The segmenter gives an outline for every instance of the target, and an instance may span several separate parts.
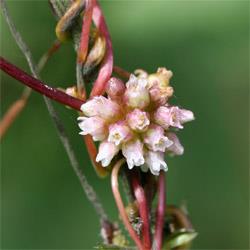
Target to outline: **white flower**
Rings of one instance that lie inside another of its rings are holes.
[[[131,129],[135,130],[133,131],[141,132],[145,131],[148,127],[149,123],[150,125],[149,114],[146,112],[144,112],[139,109],[134,109],[132,112],[128,113],[126,118],[129,125]]]
[[[147,80],[143,78],[138,78],[131,74],[129,81],[126,84],[127,89],[126,90],[124,94],[124,100],[127,106],[128,106],[131,108],[137,108],[142,109],[146,108],[149,104],[150,103],[150,99],[149,92],[147,88]]]
[[[162,170],[167,171],[168,169],[166,162],[164,160],[164,153],[160,152],[147,151],[145,158],[146,164],[150,170],[152,174],[157,175],[159,175],[160,170]]]
[[[132,137],[132,133],[130,129],[125,123],[126,122],[118,122],[120,123],[111,124],[109,127],[109,132],[108,141],[111,142],[115,143],[117,146],[122,143],[128,140]]]
[[[134,139],[136,140],[133,140],[123,144],[122,148],[122,152],[125,157],[126,158],[129,169],[131,169],[135,166],[139,166],[143,165],[145,161],[143,155],[143,145],[139,139]]]
[[[174,106],[170,107],[164,106],[160,106],[156,111],[154,114],[154,116],[155,122],[166,129],[170,126],[175,127],[181,129],[183,128],[182,124],[186,122],[194,120],[194,116],[192,111],[178,108],[180,107]]]
[[[167,149],[168,151],[169,152],[173,155],[182,155],[184,152],[184,148],[181,144],[178,138],[175,133],[170,132],[166,135],[168,135],[168,137],[172,142],[173,140],[173,144]]]
[[[98,116],[102,118],[107,121],[112,121],[119,117],[121,110],[119,105],[115,102],[107,98],[102,96],[97,96],[99,97],[95,97],[89,101],[85,103],[81,106],[81,110],[83,111],[84,115],[90,117],[94,116]]]
[[[164,152],[167,150],[165,149],[169,147],[174,143],[166,136],[164,136],[164,130],[162,127],[152,124],[147,131],[143,136],[144,142],[150,150],[155,151],[159,151]]]
[[[107,128],[103,119],[99,117],[88,117],[90,118],[84,117],[79,117],[78,120],[82,121],[78,124],[81,130],[83,130],[79,133],[82,135],[86,135],[88,134],[92,135],[94,141],[100,141],[104,140],[107,135]]]
[[[110,163],[113,158],[119,151],[119,147],[117,147],[114,143],[106,141],[104,141],[100,144],[98,153],[96,158],[96,162],[101,162],[101,163],[103,167],[107,167]]]

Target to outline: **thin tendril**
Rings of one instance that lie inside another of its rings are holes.
[[[88,182],[87,179],[82,171],[76,158],[75,154],[68,138],[65,131],[63,124],[60,119],[51,102],[48,98],[44,96],[44,100],[48,109],[50,115],[53,121],[58,133],[60,139],[63,145],[69,159],[72,167],[79,180],[82,187],[87,197],[95,209],[97,214],[99,215],[101,220],[106,220],[107,216],[101,203],[96,193],[92,187]],[[9,26],[11,33],[20,49],[24,55],[28,63],[33,76],[36,78],[39,78],[37,70],[33,61],[31,52],[27,46],[24,42],[20,34],[17,30],[9,14],[4,0],[0,0],[1,5],[4,16]]]

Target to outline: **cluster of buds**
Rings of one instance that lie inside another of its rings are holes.
[[[129,170],[135,166],[140,167],[144,171],[150,170],[152,174],[158,175],[161,170],[167,171],[167,165],[164,158],[164,153],[175,155],[183,155],[184,149],[173,130],[183,129],[183,123],[194,120],[194,116],[191,111],[170,105],[168,101],[173,94],[173,88],[168,84],[173,73],[165,68],[159,68],[155,74],[149,74],[142,70],[135,71],[135,74],[131,74],[129,79],[125,84],[119,79],[114,77],[109,80],[106,87],[106,92],[107,96],[97,96],[92,98],[81,106],[83,116],[79,117],[79,126],[81,130],[80,134],[85,135],[90,134],[94,141],[100,141],[99,150],[96,159],[97,162],[101,162],[103,167],[109,166],[113,158],[121,151],[126,160]]]

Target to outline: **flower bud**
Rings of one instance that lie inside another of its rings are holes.
[[[144,164],[143,150],[143,146],[142,142],[138,139],[134,139],[136,140],[129,141],[123,144],[122,148],[122,152],[125,157],[126,158],[129,169],[131,169],[135,166],[140,166]]]
[[[118,122],[120,123],[111,124],[109,127],[109,132],[108,141],[111,142],[115,143],[116,146],[120,145],[122,143],[131,139],[132,135],[133,135],[130,129],[125,123],[126,122]]]
[[[125,86],[123,82],[120,79],[113,77],[108,81],[106,88],[106,92],[111,99],[116,99],[116,98],[121,96],[125,91]]]
[[[143,109],[148,106],[150,102],[150,98],[149,93],[147,87],[147,80],[144,78],[138,78],[131,74],[129,81],[126,84],[127,89],[126,90],[124,96],[125,103],[131,108],[136,108]]]
[[[101,162],[101,163],[103,167],[107,167],[111,162],[111,161],[116,154],[118,153],[119,149],[114,143],[106,141],[104,141],[100,144],[98,153],[96,158],[96,162]]]
[[[89,117],[91,118],[83,117],[79,117],[78,120],[80,120],[79,126],[82,131],[80,133],[81,135],[85,135],[89,134],[92,135],[94,141],[100,141],[104,140],[107,135],[107,128],[105,122],[102,118],[98,117]]]
[[[129,125],[131,129],[132,129],[137,132],[141,132],[145,131],[148,127],[149,123],[150,125],[149,114],[146,112],[140,110],[140,109],[136,109],[129,113],[128,114],[126,118]]]
[[[147,131],[143,136],[144,142],[150,150],[154,151],[158,151],[165,152],[167,147],[168,149],[173,143],[168,137],[164,136],[164,130],[162,127],[152,124]]]

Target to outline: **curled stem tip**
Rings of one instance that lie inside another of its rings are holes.
[[[129,221],[129,219],[124,206],[119,190],[118,176],[121,166],[126,162],[124,161],[126,160],[122,159],[115,164],[112,170],[111,179],[111,184],[114,197],[119,211],[120,215],[125,227],[129,233],[132,239],[133,239],[139,250],[144,250],[143,244],[142,243]]]

